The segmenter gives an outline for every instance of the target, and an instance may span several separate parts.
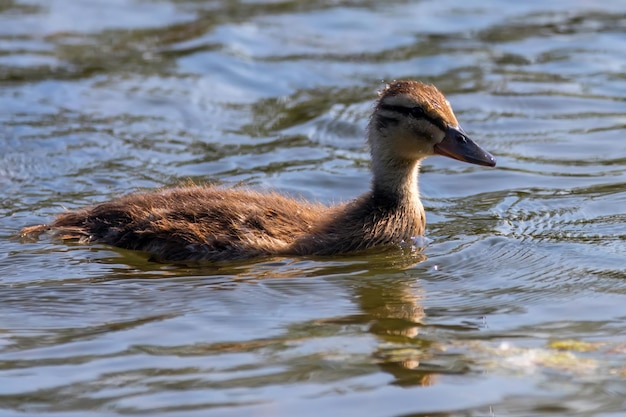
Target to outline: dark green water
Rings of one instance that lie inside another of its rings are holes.
[[[626,2],[622,1],[362,1],[0,0],[0,416],[98,416],[124,414],[159,416],[626,416]],[[350,199],[369,187],[368,154],[362,137],[380,80],[416,79],[437,84],[448,96],[465,130],[499,160],[494,170],[442,158],[427,159],[420,180],[428,220],[427,245],[423,253],[393,253],[334,258],[267,259],[256,262],[189,268],[150,263],[141,255],[104,246],[63,245],[45,238],[35,243],[16,238],[21,227],[49,221],[56,213],[134,191],[175,185],[188,180],[274,189],[330,203]]]

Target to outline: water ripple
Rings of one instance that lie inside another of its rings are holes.
[[[361,415],[622,415],[624,340],[626,162],[624,100],[626,95],[624,17],[621,2],[514,2],[500,8],[489,2],[326,1],[99,1],[73,3],[54,1],[0,2],[0,232],[0,318],[0,399],[3,415],[99,415],[140,413],[154,415]],[[16,235],[22,226],[49,221],[55,213],[130,192],[193,181],[270,188],[331,203],[350,199],[369,188],[368,156],[364,135],[372,102],[383,80],[413,78],[437,84],[450,100],[464,129],[499,160],[496,170],[433,157],[424,162],[419,184],[428,217],[427,245],[334,258],[280,258],[189,267],[149,262],[143,254],[95,245],[20,240]],[[575,351],[572,346],[596,346],[589,351]]]

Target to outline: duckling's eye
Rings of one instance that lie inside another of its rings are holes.
[[[415,118],[422,118],[425,116],[425,112],[423,108],[419,107],[415,106],[417,107],[412,107],[410,110],[410,115]]]

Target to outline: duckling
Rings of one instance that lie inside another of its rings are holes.
[[[228,189],[216,186],[186,186],[158,191],[132,194],[90,207],[60,214],[51,224],[28,227],[22,230],[22,236],[34,236],[50,229],[60,239],[77,239],[81,242],[99,242],[123,248],[148,252],[154,260],[176,262],[224,261],[266,256],[330,255],[357,251],[384,245],[396,245],[422,235],[425,229],[425,212],[419,197],[418,174],[421,161],[430,155],[441,155],[474,164],[494,167],[495,158],[472,141],[460,127],[448,101],[435,86],[413,81],[393,81],[380,92],[368,125],[367,134],[371,157],[372,184],[370,191],[350,202],[331,207],[273,193],[261,193],[245,189]]]

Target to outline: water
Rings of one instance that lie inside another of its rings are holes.
[[[1,416],[92,416],[137,414],[155,416],[341,415],[346,416],[626,416],[626,208],[626,63],[626,2],[354,1],[131,1],[8,0],[0,3],[0,411]],[[330,203],[350,199],[369,188],[368,157],[362,134],[380,81],[407,78],[435,83],[446,93],[466,131],[499,160],[495,171],[442,158],[427,159],[420,180],[428,222],[426,250],[327,258],[283,258],[191,268],[152,263],[139,254],[104,246],[22,241],[17,237],[21,227],[48,221],[57,213],[135,191],[195,181],[269,188]]]

